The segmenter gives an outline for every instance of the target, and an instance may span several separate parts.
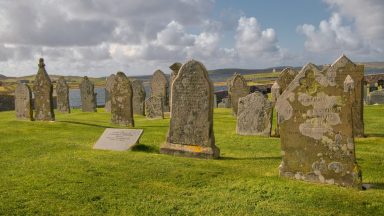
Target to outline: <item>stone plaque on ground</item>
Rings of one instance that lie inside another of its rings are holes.
[[[35,120],[46,121],[54,121],[55,117],[53,107],[53,97],[52,99],[53,87],[50,78],[47,73],[45,69],[44,59],[40,58],[38,66],[39,68],[36,76],[35,79],[33,87],[34,98],[35,116]]]
[[[28,85],[22,83],[18,83],[15,92],[15,106],[16,118],[18,119],[33,120],[32,98],[32,94],[30,89]]]
[[[93,149],[109,150],[122,151],[128,150],[130,149],[137,144],[139,144],[139,140],[144,130],[140,129],[123,129],[107,128],[103,133],[96,143],[93,147]]]
[[[282,150],[282,162],[280,166],[280,175],[283,176],[303,180],[345,186],[361,187],[361,172],[356,160],[352,120],[352,104],[355,98],[354,91],[354,82],[350,75],[343,80],[339,80],[336,72],[341,70],[350,71],[346,66],[351,65],[342,58],[337,61],[329,67],[321,71],[314,64],[309,64],[304,67],[278,99],[276,104],[276,108],[279,113],[281,146]]]
[[[69,94],[69,87],[65,80],[66,79],[62,76],[58,79],[56,87],[57,101],[57,109],[62,113],[70,113]]]
[[[172,115],[170,121],[170,125],[166,141],[160,148],[160,153],[191,157],[210,158],[219,158],[220,150],[216,147],[213,128],[213,85],[208,76],[208,72],[203,64],[194,60],[190,60],[181,67],[178,75],[173,82],[172,91]]]
[[[167,78],[164,73],[160,70],[156,70],[152,77],[151,82],[151,96],[155,96],[163,98],[162,99],[164,111],[167,112],[170,110],[169,105],[169,84]]]
[[[369,96],[369,104],[384,104],[384,90],[378,90],[371,92]]]
[[[111,96],[112,88],[115,80],[115,76],[116,75],[112,74],[107,78],[105,86],[105,112],[111,112]]]
[[[145,115],[145,103],[146,93],[143,84],[141,80],[134,80],[130,83],[132,84],[133,96],[133,113],[139,115]]]
[[[115,81],[112,88],[111,101],[111,119],[112,123],[124,126],[130,126],[134,127],[133,110],[132,102],[133,96],[132,88],[130,80],[126,76],[123,72],[118,72],[115,77]]]
[[[239,99],[238,107],[237,122],[236,130],[237,134],[244,135],[251,135],[270,136],[271,132],[272,122],[272,103],[260,92],[255,92]]]
[[[85,112],[96,112],[96,94],[94,91],[94,85],[89,79],[87,76],[85,76],[79,86],[80,90],[81,100],[82,111]]]
[[[230,95],[230,99],[231,103],[232,111],[235,116],[237,115],[238,107],[238,102],[239,98],[244,97],[249,94],[250,90],[248,86],[246,81],[242,75],[238,74],[236,74],[234,78],[229,82],[231,82],[230,87],[228,90],[228,94]]]
[[[156,119],[160,118],[163,119],[164,117],[163,104],[160,97],[149,97],[145,102],[145,116],[149,119]]]

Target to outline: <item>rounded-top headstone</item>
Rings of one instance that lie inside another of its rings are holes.
[[[160,70],[156,70],[153,75],[151,81],[151,96],[154,96],[161,97],[163,102],[164,111],[169,111],[169,86],[168,80],[164,73]]]
[[[32,95],[31,90],[28,85],[19,82],[15,90],[15,108],[16,118],[18,119],[33,120],[32,98]]]
[[[85,76],[79,86],[80,88],[81,99],[82,107],[82,111],[85,112],[95,112],[97,111],[96,107],[96,95],[94,92],[94,85],[89,79],[87,76]]]
[[[62,75],[58,80],[56,87],[57,99],[57,108],[60,112],[65,113],[70,113],[69,94],[69,87],[65,80],[65,79]]]
[[[130,81],[123,72],[118,72],[115,77],[115,81],[112,88],[111,101],[111,115],[112,113],[111,119],[112,123],[125,126],[130,126],[134,127],[132,100],[133,96],[131,83]]]

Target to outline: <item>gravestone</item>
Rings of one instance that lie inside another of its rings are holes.
[[[87,76],[85,76],[79,86],[80,90],[81,100],[82,111],[85,112],[95,112],[97,111],[96,106],[96,93],[94,93],[94,85],[89,79]]]
[[[230,88],[228,89],[228,93],[230,97],[231,104],[233,115],[237,116],[238,106],[238,100],[242,97],[244,97],[249,94],[250,90],[248,86],[246,81],[242,75],[238,74],[236,74],[234,78],[230,81]]]
[[[105,112],[111,112],[111,96],[112,88],[114,84],[115,80],[115,76],[116,75],[112,74],[107,78],[105,86]]]
[[[134,127],[133,110],[132,102],[133,96],[133,92],[130,80],[126,76],[123,72],[118,72],[115,77],[115,81],[112,88],[111,101],[111,121],[112,123],[124,126],[130,126]]]
[[[44,59],[40,57],[38,67],[39,67],[34,83],[33,88],[34,98],[35,116],[34,120],[47,121],[54,121],[55,117],[53,107],[53,97],[52,99],[53,87],[50,78],[47,73],[45,69]]]
[[[57,101],[57,109],[62,113],[70,113],[69,94],[69,87],[65,80],[63,76],[62,76],[58,79],[56,87]]]
[[[237,134],[244,135],[251,135],[270,136],[271,132],[272,122],[272,103],[260,92],[255,92],[239,99],[238,107],[237,122],[236,130]]]
[[[160,70],[156,70],[152,77],[151,82],[151,96],[161,97],[162,99],[164,111],[167,112],[170,110],[169,105],[169,99],[168,90],[169,86],[167,78],[164,73]]]
[[[160,118],[163,119],[164,117],[163,106],[162,99],[159,97],[151,96],[153,97],[149,97],[145,102],[145,107],[146,117],[149,119],[156,119]]]
[[[133,101],[132,99],[133,107],[133,113],[136,114],[144,116],[145,114],[145,102],[146,94],[145,89],[141,80],[134,80],[131,82],[133,93]]]
[[[279,168],[281,176],[308,181],[345,186],[350,186],[361,188],[361,172],[356,160],[352,120],[352,104],[355,98],[354,91],[355,84],[351,76],[347,76],[344,80],[339,79],[337,71],[343,70],[346,72],[351,71],[350,64],[343,59],[339,59],[329,67],[321,71],[314,64],[309,64],[304,67],[278,99],[276,103],[276,108],[279,113],[281,146],[282,150],[282,162]]]
[[[226,104],[222,101],[223,102],[218,103],[218,108],[226,108],[225,105]]]
[[[29,86],[23,83],[18,83],[15,92],[15,108],[16,118],[18,119],[33,120],[32,98],[32,94],[30,89]]]
[[[216,147],[213,128],[213,85],[208,76],[208,72],[203,64],[194,60],[190,60],[181,67],[177,76],[173,83],[172,90],[172,115],[166,141],[160,148],[160,153],[190,157],[209,158],[219,158],[220,150]]]
[[[378,90],[371,92],[369,96],[369,104],[384,104],[384,90]]]
[[[139,144],[139,140],[144,130],[140,129],[123,129],[107,128],[103,133],[96,143],[93,147],[93,149],[107,150],[122,151],[128,150],[135,146],[135,145]]]
[[[182,64],[178,62],[176,62],[169,67],[172,70],[170,78],[170,87],[169,89],[171,90],[172,89],[172,85],[173,81],[176,77],[180,68],[181,68]],[[171,102],[172,94],[171,96],[172,92],[171,91],[169,91],[169,95],[170,95],[169,99],[170,115],[170,117],[172,112],[171,108],[172,100]]]
[[[271,89],[272,101],[274,103],[276,103],[278,96],[282,94],[298,73],[299,72],[291,68],[286,68],[284,69],[283,69],[276,80]],[[275,132],[274,136],[280,137],[279,136],[279,126],[278,122],[279,122],[277,119],[276,124]],[[279,117],[279,115],[276,111],[276,119],[280,118]]]

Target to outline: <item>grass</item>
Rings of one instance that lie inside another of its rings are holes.
[[[145,129],[139,145],[131,151],[120,152],[93,150],[92,147],[105,128],[114,126],[109,123],[110,115],[99,108],[98,113],[83,113],[77,110],[70,114],[56,114],[57,122],[32,122],[15,120],[14,112],[0,112],[0,215],[177,215],[384,215],[384,114],[384,106],[367,106],[365,110],[365,121],[367,138],[357,139],[357,157],[363,171],[364,183],[373,184],[373,188],[363,191],[328,185],[323,185],[285,179],[278,176],[278,167],[281,161],[279,139],[235,135],[235,120],[228,109],[215,109],[214,124],[216,143],[221,150],[221,160],[209,160],[175,157],[159,154],[159,146],[165,139],[170,119],[158,120],[147,120],[143,117],[135,116],[136,128]]]

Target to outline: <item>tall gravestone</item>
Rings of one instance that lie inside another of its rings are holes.
[[[81,101],[82,107],[82,111],[85,112],[95,112],[97,111],[96,106],[96,94],[94,91],[94,84],[91,82],[87,76],[85,76],[79,86],[80,88]]]
[[[35,120],[46,121],[54,121],[55,117],[53,107],[53,97],[52,99],[53,87],[51,81],[45,69],[44,59],[40,57],[38,66],[39,68],[34,82],[33,89],[34,94]]]
[[[105,90],[105,112],[111,112],[111,96],[112,88],[114,84],[115,80],[115,76],[116,75],[112,74],[106,79]]]
[[[160,97],[152,96],[153,97],[149,97],[145,102],[145,113],[147,118],[150,119],[157,119],[161,118],[162,119],[164,118],[163,105],[162,100]]]
[[[276,103],[278,97],[283,93],[290,83],[291,83],[298,73],[299,72],[291,68],[286,68],[282,70],[275,82],[271,88],[272,102],[275,103]],[[275,136],[279,136],[279,125],[278,121],[279,115],[276,111],[277,122],[276,120]]]
[[[15,106],[16,118],[18,119],[33,120],[32,98],[32,95],[31,90],[29,86],[23,83],[18,83],[15,92]]]
[[[230,82],[228,93],[230,96],[231,105],[232,109],[233,115],[237,116],[238,106],[238,100],[242,97],[244,97],[249,94],[250,90],[248,86],[246,81],[242,75],[238,74],[236,74],[232,80]]]
[[[160,70],[156,70],[153,75],[151,81],[151,96],[161,97],[162,99],[164,110],[166,112],[170,110],[169,105],[169,96],[168,91],[169,85],[168,80],[164,73]]]
[[[66,79],[62,76],[58,79],[56,87],[57,99],[57,109],[62,113],[70,113],[69,94],[69,87],[65,80]]]
[[[173,82],[172,91],[172,115],[170,121],[170,125],[166,141],[160,148],[160,153],[191,157],[210,158],[219,158],[220,150],[216,147],[213,128],[213,85],[208,76],[208,72],[203,64],[194,60],[190,60],[181,67],[177,76]]]
[[[130,81],[123,72],[118,72],[115,77],[115,81],[112,88],[111,101],[111,112],[112,116],[111,119],[112,123],[125,126],[130,126],[134,127],[133,110],[132,102],[133,96],[132,86]]]
[[[145,114],[145,102],[146,94],[145,89],[141,80],[134,80],[131,82],[133,93],[133,113],[136,114],[144,116]]]
[[[239,99],[238,107],[237,122],[236,130],[237,134],[244,135],[249,135],[270,136],[271,132],[272,124],[272,103],[260,92],[255,92]]]
[[[343,76],[356,69],[354,64],[342,57],[329,67],[321,71],[314,64],[309,64],[304,67],[278,99],[276,103],[276,108],[279,113],[281,146],[282,150],[282,162],[279,168],[281,176],[308,181],[345,186],[351,186],[360,188],[362,179],[360,168],[356,162],[353,129],[352,105],[355,98],[355,83],[351,76]],[[346,74],[337,73],[341,71]],[[340,77],[346,77],[341,80]]]

